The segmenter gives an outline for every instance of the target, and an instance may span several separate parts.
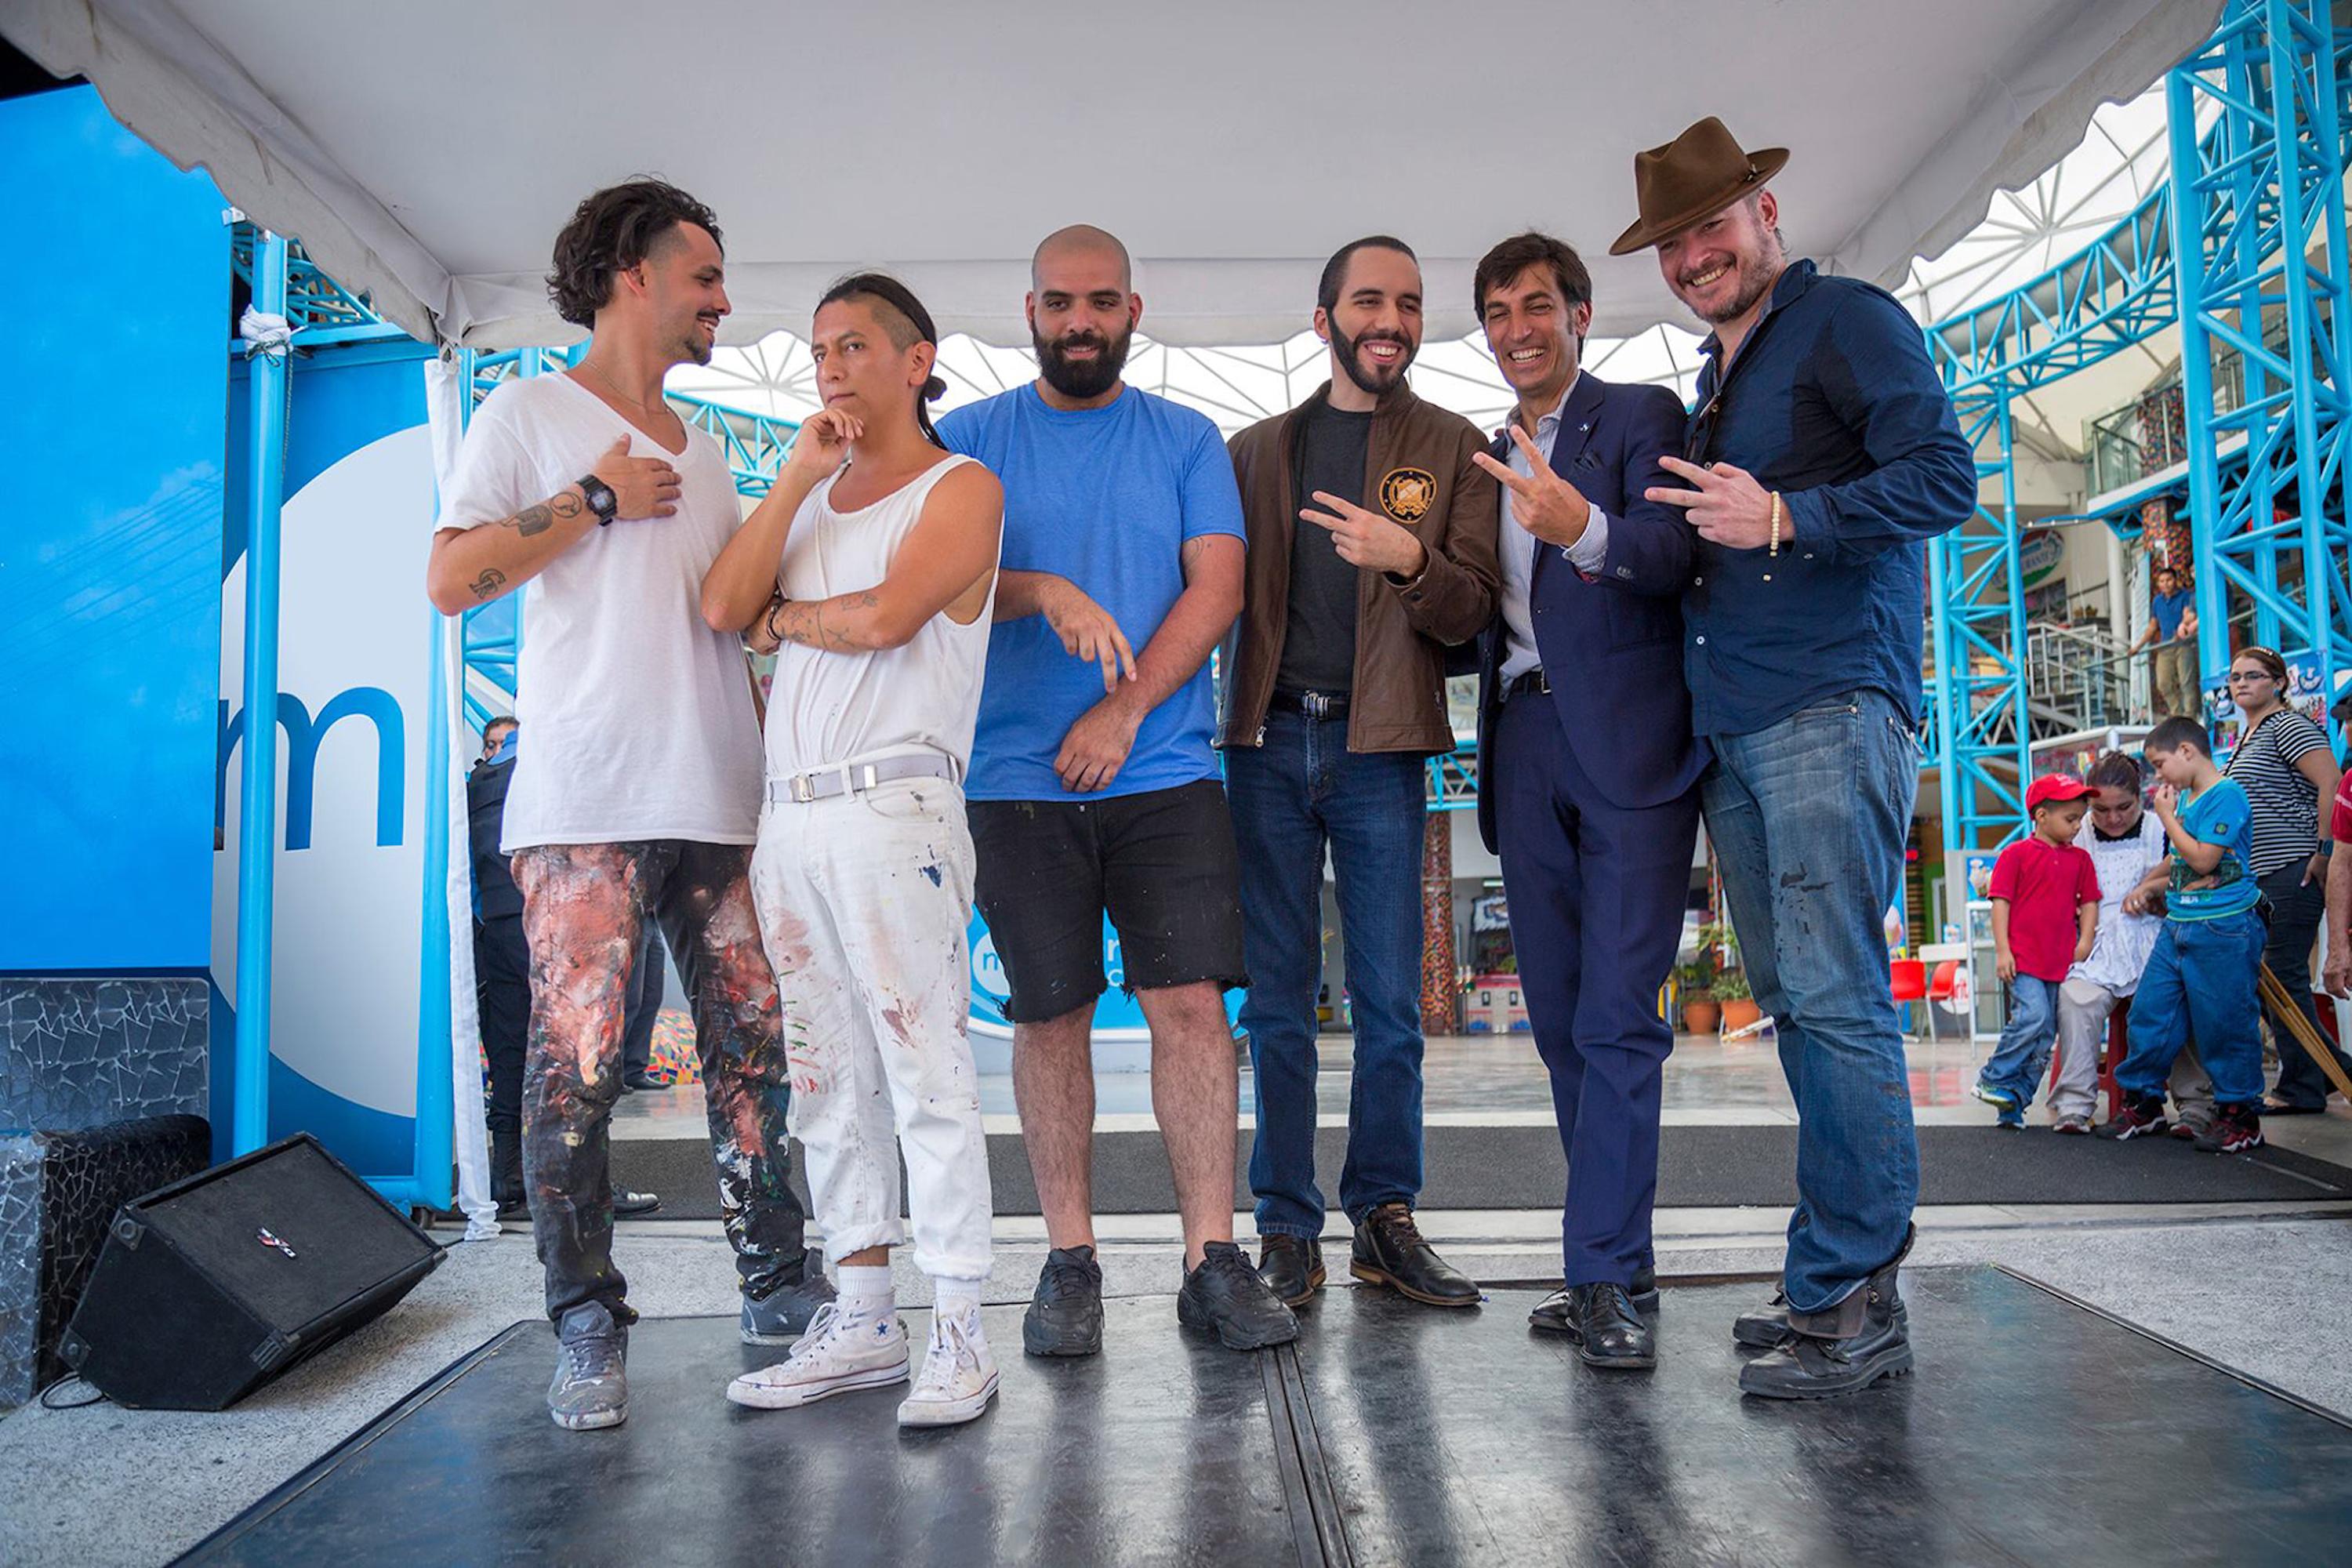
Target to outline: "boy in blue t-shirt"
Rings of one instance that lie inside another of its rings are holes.
[[[2213,1086],[2219,1110],[2212,1127],[2194,1142],[2204,1152],[2239,1152],[2260,1146],[2263,1084],[2257,978],[2265,935],[2258,884],[2248,869],[2251,843],[2251,805],[2241,784],[2221,775],[2211,757],[2208,731],[2196,721],[2175,716],[2157,724],[2144,742],[2147,757],[2161,779],[2152,802],[2172,848],[2165,923],[2132,1001],[2127,1057],[2115,1074],[2123,1102],[2113,1120],[2098,1129],[2100,1137],[2121,1140],[2168,1130],[2164,1094],[2172,1064],[2191,1034]]]

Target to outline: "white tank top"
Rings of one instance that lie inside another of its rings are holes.
[[[780,779],[830,765],[927,750],[953,758],[960,776],[970,761],[992,621],[994,579],[986,600],[970,625],[959,625],[944,613],[934,616],[901,647],[862,652],[819,651],[788,641],[780,650],[766,716],[765,741],[768,777]],[[796,512],[782,561],[781,582],[787,599],[813,601],[874,588],[885,579],[897,551],[914,528],[933,489],[945,475],[973,458],[955,454],[862,510],[840,513],[829,502],[838,473],[814,489]]]

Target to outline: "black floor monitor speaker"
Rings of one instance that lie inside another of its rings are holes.
[[[441,1248],[307,1134],[297,1135],[147,1194],[121,1207],[59,1350],[67,1364],[115,1403],[133,1408],[219,1410],[387,1310],[443,1259]]]
[[[202,1172],[211,1162],[212,1129],[200,1116],[174,1115],[121,1121],[68,1132],[41,1132],[40,1280],[37,1382],[45,1384],[67,1371],[58,1351],[68,1325],[101,1253],[113,1219],[123,1205],[144,1194]]]

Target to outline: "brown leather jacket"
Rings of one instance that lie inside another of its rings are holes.
[[[1444,700],[1445,647],[1469,642],[1486,627],[1498,605],[1497,484],[1471,460],[1487,443],[1469,420],[1421,400],[1402,384],[1379,403],[1370,427],[1362,504],[1411,530],[1427,549],[1422,575],[1409,582],[1371,571],[1361,572],[1348,742],[1350,752],[1449,752],[1456,744]],[[1287,626],[1291,549],[1298,519],[1294,474],[1305,413],[1328,399],[1328,381],[1304,405],[1241,431],[1230,443],[1248,532],[1244,608],[1227,649],[1220,746],[1260,744]]]

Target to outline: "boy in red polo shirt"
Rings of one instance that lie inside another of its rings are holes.
[[[2033,832],[2001,851],[1991,877],[1992,920],[1999,975],[2008,988],[2009,1016],[1995,1052],[1981,1070],[1973,1093],[1999,1110],[1999,1126],[2019,1130],[2053,1048],[2059,991],[2072,965],[2086,957],[2093,944],[2101,894],[2092,858],[2075,844],[2092,790],[2078,779],[2053,774],[2035,780],[2025,795]]]

